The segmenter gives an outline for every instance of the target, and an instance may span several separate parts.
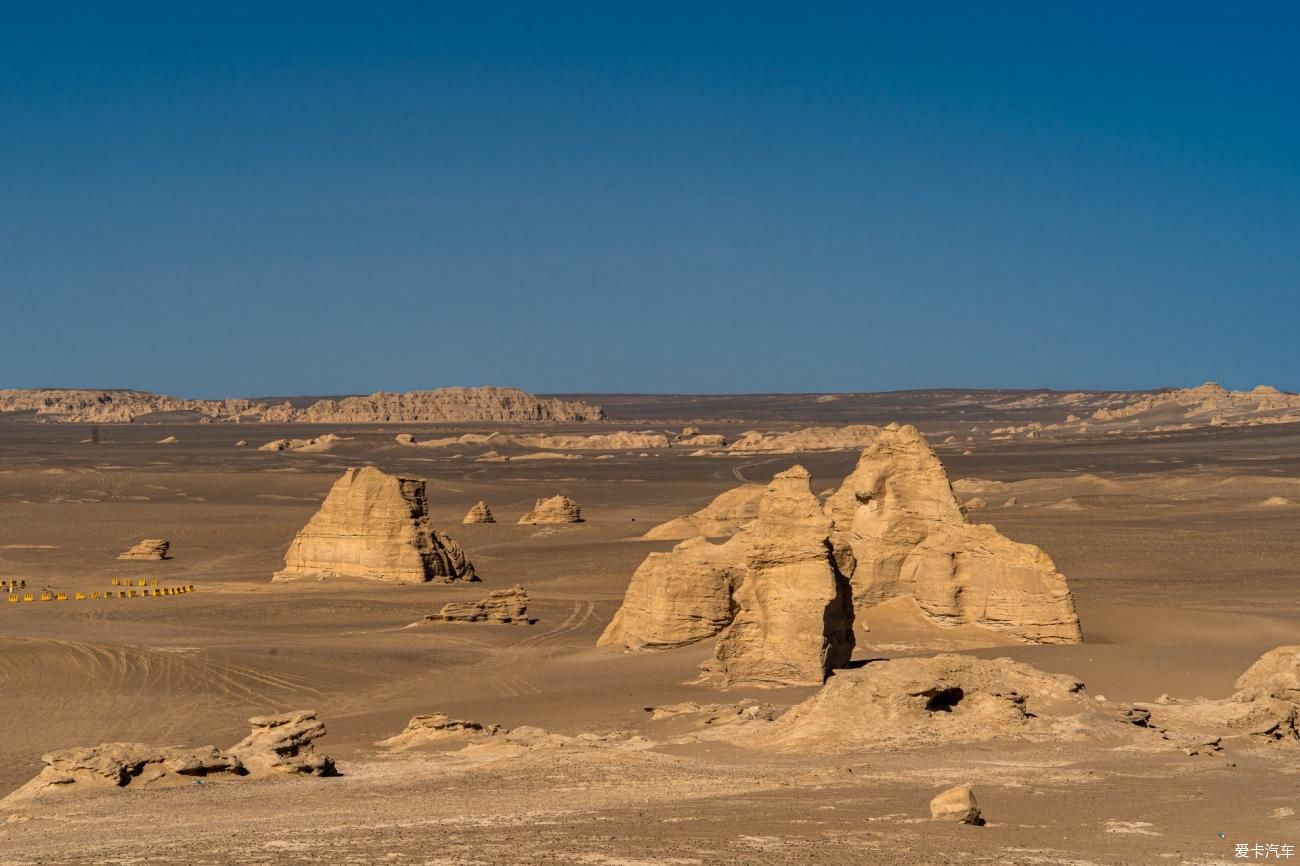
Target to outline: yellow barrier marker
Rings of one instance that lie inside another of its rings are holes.
[[[12,603],[16,603],[19,601],[19,597],[16,595],[8,595],[8,602]]]
[[[52,600],[52,596],[48,593],[44,592],[40,594],[39,601],[47,601]]]
[[[138,579],[137,584],[137,586],[141,586],[142,587],[146,585],[146,580],[142,579]]]
[[[33,601],[33,594],[25,594],[23,598],[23,602],[29,602]]]
[[[59,593],[55,595],[55,600],[63,601],[64,600],[68,600],[69,597],[64,593]]]
[[[112,578],[111,581],[111,585],[116,586],[120,585],[119,584],[119,579],[117,578]]]
[[[73,600],[84,600],[87,598],[86,593],[82,592],[76,592]]]
[[[124,591],[120,591],[117,593],[117,597],[121,599],[122,598],[126,598],[128,594]]]
[[[93,591],[90,596],[91,599],[99,599],[101,594],[97,591]]]
[[[151,582],[151,586],[159,586],[159,580],[154,578]]]

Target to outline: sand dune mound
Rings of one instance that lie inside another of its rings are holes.
[[[474,567],[458,544],[430,524],[424,480],[390,476],[373,467],[348,469],[334,484],[318,512],[294,538],[285,556],[285,567],[274,575],[276,580],[333,577],[355,577],[399,583],[414,582],[476,580]]]
[[[158,561],[167,559],[170,542],[162,539],[144,539],[119,555],[116,559],[132,561]]]
[[[538,499],[535,504],[533,509],[522,516],[518,522],[520,525],[539,524],[573,523],[582,522],[581,509],[577,502],[567,496],[561,494],[553,497]]]
[[[452,602],[445,605],[438,614],[432,614],[425,617],[425,621],[466,623],[485,622],[503,624],[530,624],[536,621],[527,617],[528,595],[522,586],[517,585],[511,588],[493,591],[480,600],[469,602]]]
[[[847,664],[853,649],[852,617],[846,585],[826,545],[831,527],[810,487],[808,471],[798,466],[777,475],[764,491],[755,521],[725,544],[712,544],[701,538],[688,540],[667,553],[651,554],[632,577],[623,605],[598,642],[621,645],[632,652],[687,645],[718,635],[714,660],[705,665],[704,675],[720,684],[818,684],[832,669]]]
[[[1083,684],[1072,676],[1047,673],[1007,658],[988,660],[962,655],[946,654],[927,658],[908,658],[871,662],[861,669],[837,671],[818,693],[754,734],[745,744],[784,750],[848,751],[861,749],[904,748],[1008,738],[1049,740],[1070,739],[1109,730],[1119,737],[1129,732],[1085,693]]]
[[[195,748],[154,746],[137,743],[112,743],[54,751],[41,756],[45,766],[38,776],[0,801],[0,806],[12,806],[49,796],[72,795],[110,788],[171,786],[191,783],[196,778],[215,776],[230,778],[286,773],[326,776],[337,775],[334,759],[314,752],[313,741],[325,735],[325,728],[313,711],[298,711],[275,716],[255,717],[249,720],[253,730],[244,740],[224,752],[211,745]]]
[[[942,464],[914,426],[883,428],[838,491],[826,499],[826,511],[835,524],[831,539],[840,568],[852,581],[854,602],[861,609],[899,597],[913,597],[925,614],[939,625],[976,624],[1033,643],[1076,643],[1082,639],[1072,597],[1064,579],[1047,555],[1035,546],[1011,541],[991,526],[970,524],[949,482]]]
[[[733,535],[751,521],[757,517],[759,504],[766,487],[760,484],[744,484],[722,493],[701,509],[689,515],[672,520],[652,528],[641,537],[647,540],[672,540],[698,537],[723,537]]]
[[[468,511],[462,521],[463,524],[488,524],[497,522],[487,504],[481,500],[473,506]]]
[[[840,427],[825,427],[813,426],[790,432],[776,433],[746,432],[738,439],[727,446],[728,451],[741,452],[783,452],[796,453],[814,451],[859,449],[870,445],[874,440],[879,428],[871,425],[848,425]]]

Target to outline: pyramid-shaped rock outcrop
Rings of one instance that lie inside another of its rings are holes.
[[[375,467],[351,468],[334,484],[318,512],[295,537],[286,552],[284,568],[275,574],[276,580],[330,577],[356,577],[400,583],[476,580],[474,567],[458,544],[430,524],[424,480],[390,476]]]
[[[536,524],[571,523],[582,522],[581,511],[577,502],[565,495],[560,494],[553,497],[538,499],[532,510],[528,512],[517,522],[521,525]]]
[[[470,508],[463,519],[462,523],[467,525],[474,524],[487,524],[496,522],[495,518],[487,505],[484,501],[480,501]]]
[[[847,584],[837,568],[829,546],[830,523],[811,490],[808,471],[798,466],[777,475],[765,490],[753,523],[726,543],[713,544],[700,537],[686,541],[669,552],[651,554],[634,575],[620,611],[600,639],[600,644],[619,644],[632,651],[662,649],[687,645],[718,635],[714,661],[706,664],[706,673],[722,685],[744,684],[819,685],[832,669],[847,665],[853,649],[852,614]]]
[[[825,510],[833,522],[831,541],[840,570],[851,580],[855,605],[860,609],[901,597],[911,597],[927,617],[942,625],[975,624],[1033,643],[1076,643],[1082,639],[1072,595],[1050,557],[1034,545],[1013,542],[988,525],[971,524],[952,489],[941,462],[915,427],[892,425],[881,430],[873,444],[864,450],[855,469],[826,503]]]

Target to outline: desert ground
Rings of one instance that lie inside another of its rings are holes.
[[[254,715],[313,708],[329,730],[317,746],[335,757],[342,774],[106,791],[0,808],[0,865],[79,863],[711,864],[874,863],[1144,864],[1240,862],[1235,845],[1300,845],[1300,748],[1226,744],[1214,755],[1105,742],[1000,740],[881,749],[758,750],[710,733],[731,724],[740,701],[781,710],[812,696],[817,688],[719,688],[693,683],[708,646],[635,654],[596,644],[642,559],[675,543],[639,539],[648,528],[699,508],[722,491],[802,464],[816,492],[835,487],[855,465],[857,450],[696,454],[689,448],[584,451],[579,459],[476,461],[487,446],[417,449],[393,441],[400,432],[422,439],[538,428],[498,423],[356,425],[139,423],[92,426],[0,419],[0,577],[67,594],[107,590],[114,578],[195,586],[183,596],[0,604],[0,797],[39,774],[45,751],[115,741],[197,746],[235,742]],[[1270,648],[1300,642],[1300,423],[1242,426],[993,437],[992,426],[1059,422],[1059,407],[990,408],[984,396],[957,407],[948,394],[922,392],[890,398],[586,396],[609,414],[603,423],[546,424],[547,434],[698,427],[703,434],[893,421],[916,424],[930,440],[962,497],[983,499],[971,518],[1047,551],[1070,583],[1085,642],[1038,646],[927,625],[900,608],[860,622],[853,662],[955,651],[985,658],[1007,657],[1080,678],[1099,705],[1230,696],[1235,679]],[[395,586],[357,580],[271,582],[289,543],[346,468],[366,465],[427,480],[430,515],[472,558],[481,583]],[[443,742],[401,751],[381,744],[418,715],[437,712],[512,729],[535,725],[552,735]],[[440,606],[520,583],[528,590],[533,625],[420,623]],[[986,825],[931,821],[927,803],[956,783],[975,788]],[[560,492],[582,504],[582,524],[516,526],[536,500]],[[343,438],[326,451],[257,451],[262,442],[330,433]],[[168,538],[171,558],[160,562],[119,562],[118,553],[144,538]],[[499,522],[462,526],[466,509],[483,499]],[[689,701],[705,709],[658,720],[647,709]]]

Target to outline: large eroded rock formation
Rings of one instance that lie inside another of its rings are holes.
[[[366,578],[400,583],[476,580],[474,567],[456,541],[432,527],[428,513],[424,480],[391,476],[373,467],[348,469],[333,486],[319,510],[295,537],[286,552],[284,568],[275,574],[276,581],[334,576]]]
[[[808,471],[798,466],[777,475],[765,490],[754,522],[724,544],[713,544],[700,537],[686,541],[667,553],[652,553],[633,576],[622,607],[601,638],[600,644],[619,644],[632,651],[681,647],[719,634],[714,659],[705,672],[722,684],[817,684],[833,669],[847,664],[853,650],[852,615],[845,580],[836,567],[828,542],[830,525],[810,487]]]
[[[1048,555],[1035,546],[1011,541],[991,526],[971,524],[952,489],[941,462],[914,426],[883,428],[874,443],[863,452],[856,467],[824,505],[834,524],[831,539],[840,568],[851,579],[855,604],[859,609],[900,597],[912,597],[926,616],[940,624],[975,624],[1033,643],[1076,643],[1082,639],[1072,597],[1065,580]]]

